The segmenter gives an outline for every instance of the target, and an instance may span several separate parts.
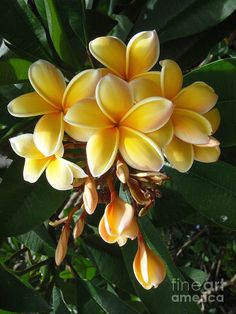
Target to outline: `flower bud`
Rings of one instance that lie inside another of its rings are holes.
[[[143,287],[145,289],[151,289],[152,287],[156,287],[165,279],[166,273],[166,269],[165,265],[159,256],[155,255],[149,248],[145,243],[141,236],[138,241],[138,250],[134,259],[133,266],[134,273],[136,278]]]
[[[83,212],[77,221],[76,220],[75,226],[73,230],[73,235],[74,239],[78,238],[82,233],[84,228],[85,222],[85,213],[87,212]]]
[[[66,255],[68,246],[68,242],[70,234],[70,230],[68,227],[64,227],[60,236],[59,242],[58,242],[55,254],[55,261],[57,266],[59,266],[63,261]]]
[[[121,160],[118,160],[116,166],[116,174],[118,178],[123,184],[127,183],[127,182],[129,178],[129,169],[126,163]]]
[[[119,246],[123,246],[127,241],[128,238],[133,239],[137,237],[138,228],[136,218],[134,215],[135,212],[133,207],[129,204],[125,202],[121,199],[115,194],[112,198],[111,202],[106,206],[104,214],[99,224],[99,231],[100,235],[103,239],[105,241],[109,243],[113,243],[118,242]]]
[[[91,177],[87,177],[85,183],[83,197],[84,207],[87,213],[91,215],[95,211],[98,201],[98,196],[94,179]]]
[[[138,181],[132,178],[129,178],[128,182],[128,186],[131,194],[133,198],[136,202],[137,203],[141,205],[145,205],[148,201],[149,203],[149,197],[148,199],[139,185]]]

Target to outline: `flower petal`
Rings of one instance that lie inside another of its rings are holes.
[[[170,120],[164,125],[164,126],[157,130],[153,132],[146,134],[149,137],[161,148],[162,148],[170,143],[173,137],[174,131],[173,126]]]
[[[35,127],[34,134],[34,140],[35,144],[40,151],[46,156],[50,156],[56,153],[60,147],[61,145],[64,133],[64,126],[63,115],[62,113],[59,113],[55,114],[51,114],[45,115],[42,117],[40,119],[37,123]]]
[[[146,98],[156,96],[162,96],[160,89],[160,86],[156,84],[153,80],[146,78],[146,76],[142,77],[139,77],[129,82],[130,87],[132,92],[133,98],[135,102],[138,102]],[[151,72],[148,72],[144,74],[147,74]]]
[[[61,108],[62,100],[63,96],[66,86],[63,74],[56,67],[50,63],[44,60],[38,60],[31,65],[29,69],[29,73],[28,73],[31,84],[35,90],[41,97],[52,105],[57,108]]]
[[[151,289],[152,287],[153,286],[149,283],[148,282],[148,268],[147,255],[144,244],[139,243],[137,252],[134,259],[133,264],[133,270],[136,278],[141,285],[146,289]]]
[[[119,129],[120,133],[120,137],[119,148],[121,154],[126,163],[132,167],[139,170],[148,171],[158,171],[163,165],[164,160],[160,150],[154,142],[147,136],[135,130],[131,129],[127,127],[120,127]]]
[[[20,96],[11,101],[8,105],[8,110],[10,114],[16,117],[29,117],[46,114],[49,113],[57,112],[57,109],[47,102],[35,92],[31,92]]]
[[[73,178],[84,178],[88,177],[87,175],[81,167],[74,163],[70,161],[64,159],[57,156],[57,160],[58,159],[63,162],[65,163],[65,165],[69,167],[72,172],[73,176]]]
[[[87,144],[87,149],[86,147],[87,154],[87,158],[90,171],[93,176],[96,177],[100,176],[110,169],[114,162],[117,154],[119,138],[119,133],[117,128],[110,128],[108,129],[103,129],[97,132],[91,136]]]
[[[160,128],[165,124],[166,124],[170,117],[173,111],[173,106],[172,102],[167,99],[160,97],[151,97],[138,102],[136,105],[132,106],[130,110],[123,117],[120,122],[121,125],[133,128],[145,133],[154,131]]]
[[[121,79],[113,75],[107,75],[103,78],[102,78],[98,84],[96,91],[96,96],[97,102],[100,108],[105,115],[111,120],[115,123],[120,121],[123,116],[131,107],[133,103],[131,90],[130,89],[128,83]]]
[[[73,174],[71,170],[67,165],[62,158],[54,158],[50,163],[47,168],[46,171],[46,176],[49,183],[54,189],[61,190],[68,190],[73,188],[72,184],[73,180]]]
[[[39,178],[42,174],[43,172],[46,168],[50,161],[50,158],[44,158],[42,159],[26,159],[25,162],[23,173],[24,180],[31,183],[35,183]]]
[[[193,163],[194,152],[193,151],[193,146],[190,144],[186,143],[175,137],[174,136],[170,144],[168,144],[165,148],[165,153],[166,157],[172,166],[174,166],[177,170],[181,172],[185,172],[189,170],[191,167]]]
[[[220,119],[221,121],[219,109],[215,108],[213,109],[208,112],[204,114],[204,116],[210,123],[212,127],[212,134],[214,134],[217,130],[220,124]]]
[[[172,116],[172,120],[174,127],[174,132],[177,137],[182,140],[188,143],[197,144],[206,144],[209,140],[209,136],[212,132],[212,127],[208,120],[201,115],[193,111],[182,109],[175,109]]]
[[[195,82],[187,87],[181,90],[181,91],[173,100],[177,108],[180,108],[192,110],[198,113],[203,114],[209,111],[216,104],[218,97],[215,93],[213,89],[208,85],[203,82]]]
[[[37,149],[37,148],[34,143],[33,136],[33,134],[21,134],[23,135],[19,135],[10,139],[10,143],[12,148],[16,154],[20,156],[25,158],[36,159],[41,159],[46,157]]]
[[[105,37],[99,37],[95,39],[89,43],[89,49],[92,55],[99,61],[119,76],[124,77],[125,77],[126,50],[126,47],[124,43],[116,37],[107,36]]]
[[[98,130],[96,129],[80,127],[69,124],[65,122],[64,124],[65,130],[65,131],[69,136],[77,141],[83,142],[87,142],[91,136],[92,135]]]
[[[207,163],[214,162],[218,160],[221,152],[219,146],[214,146],[210,147],[206,146],[207,147],[194,145],[194,159],[198,161]]]
[[[92,98],[88,98],[80,101],[71,107],[68,111],[64,118],[65,121],[70,124],[84,128],[96,129],[105,128],[113,126],[113,124],[111,120],[107,118],[107,116],[103,114],[96,102],[96,100]]]
[[[64,94],[63,101],[63,105],[66,110],[72,106],[74,104],[80,100],[86,98],[95,96],[95,89],[100,78],[101,78],[101,74],[99,70],[89,69],[91,70],[86,70],[81,72],[72,79],[67,86]]]
[[[162,96],[166,97],[170,99],[171,99],[178,94],[177,93],[181,90],[183,81],[183,77],[182,72],[179,66],[175,61],[167,59],[160,62],[160,63],[162,67],[161,74],[161,79],[160,77],[161,82]]]
[[[98,228],[99,233],[103,240],[108,243],[114,243],[116,242],[118,237],[117,236],[113,236],[108,233],[105,226],[104,215],[100,221]]]
[[[132,37],[127,46],[126,57],[127,62],[126,65],[126,71],[127,79],[131,80],[134,76],[149,70],[154,66],[157,61],[159,57],[159,42],[157,34],[155,30],[153,31],[147,31],[141,32]]]

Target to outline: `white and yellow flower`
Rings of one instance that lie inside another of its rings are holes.
[[[89,43],[89,48],[91,53],[94,57],[111,71],[115,74],[124,79],[129,81],[145,72],[149,71],[153,67],[157,61],[159,56],[159,41],[157,35],[155,31],[145,31],[139,33],[132,37],[127,46],[120,40],[118,38],[110,36],[99,37],[95,39]]]
[[[215,161],[219,158],[220,150],[218,141],[211,137],[219,125],[220,117],[217,109],[212,109],[215,105],[218,98],[214,91],[210,86],[203,82],[196,82],[182,89],[183,78],[181,70],[177,63],[171,60],[165,60],[161,62],[162,68],[161,72],[154,71],[143,74],[142,77],[137,78],[130,83],[134,98],[138,102],[147,97],[160,95],[167,98],[172,101],[174,108],[170,121],[162,128],[149,134],[149,135],[164,151],[167,158],[176,169],[181,172],[186,172],[192,165],[194,159],[204,162],[211,162]]]
[[[90,98],[81,100],[69,109],[65,117],[65,121],[84,130],[80,138],[81,141],[88,141],[86,150],[88,163],[91,174],[95,177],[100,176],[109,170],[113,164],[119,151],[126,163],[133,168],[146,171],[157,171],[163,166],[163,156],[158,146],[145,134],[159,129],[168,121],[172,113],[173,107],[171,101],[161,97],[151,97],[134,104],[132,94],[128,83],[114,75],[109,74],[102,78],[99,82],[96,89],[96,99]]]
[[[62,73],[55,66],[48,62],[43,60],[40,60],[33,63],[29,69],[29,79],[35,91],[18,97],[11,101],[8,106],[9,113],[16,117],[23,117],[42,116],[37,123],[34,130],[34,142],[43,155],[50,156],[56,153],[61,146],[64,133],[64,129],[71,137],[77,139],[77,135],[81,130],[65,123],[64,122],[63,118],[68,109],[77,101],[83,98],[94,96],[95,88],[101,76],[101,70],[85,70],[74,77],[66,87],[65,79]]]
[[[32,134],[24,134],[11,138],[10,141],[11,145],[16,154],[26,159],[25,160],[23,174],[24,180],[31,183],[35,183],[46,169],[46,176],[49,183],[52,187],[58,190],[68,190],[73,188],[72,184],[74,178],[83,178],[87,177],[86,173],[84,172],[82,168],[75,164],[69,161],[62,158],[63,154],[63,146],[60,147],[58,151],[54,154],[50,156],[44,156],[38,149],[35,145]]]

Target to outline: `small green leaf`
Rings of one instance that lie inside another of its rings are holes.
[[[21,235],[17,237],[20,242],[22,243],[31,250],[42,255],[53,256],[55,255],[55,244],[52,239],[44,225],[40,225],[33,230]]]
[[[20,312],[46,312],[49,310],[49,306],[44,299],[40,296],[38,292],[35,291],[31,288],[27,286],[22,282],[14,275],[9,272],[0,264],[0,292],[1,290],[0,299],[0,308],[4,310]]]
[[[195,162],[191,169],[188,173],[180,173],[174,169],[169,167],[164,168],[166,172],[173,181],[178,191],[183,195],[187,202],[202,214],[215,223],[220,225],[223,227],[227,227],[236,230],[236,167],[218,160],[218,163],[204,164]]]
[[[40,179],[38,183],[32,184],[24,182],[22,177],[23,167],[23,159],[16,158],[6,172],[2,182],[0,185],[0,196],[1,200],[0,207],[0,235],[5,236],[16,235],[24,233],[31,230],[51,216],[54,212],[60,208],[68,195],[68,191],[57,191],[50,187],[50,186],[45,179]]]
[[[28,80],[28,70],[31,63],[30,61],[18,58],[9,58],[8,60],[0,61],[0,85],[15,84],[23,81]]]
[[[187,276],[195,282],[200,283],[198,284],[202,285],[208,277],[208,274],[202,270],[191,267],[186,267],[182,266],[184,267],[180,267],[180,270]]]

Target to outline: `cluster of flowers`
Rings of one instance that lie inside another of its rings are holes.
[[[161,71],[150,71],[159,58],[159,41],[155,31],[140,32],[132,37],[127,46],[117,38],[109,36],[96,38],[89,45],[90,53],[107,68],[85,70],[78,74],[66,85],[64,75],[49,62],[40,60],[32,64],[29,70],[29,79],[35,91],[18,97],[9,103],[8,110],[13,116],[22,117],[42,116],[38,121],[32,134],[21,134],[10,140],[13,150],[19,155],[25,158],[24,179],[32,183],[37,181],[45,169],[48,182],[55,189],[64,190],[82,187],[83,201],[75,206],[69,216],[63,219],[64,225],[56,252],[56,263],[60,264],[65,257],[70,231],[70,224],[75,211],[82,207],[82,213],[75,224],[74,237],[78,237],[82,233],[87,214],[92,214],[100,201],[99,188],[106,186],[109,192],[104,213],[98,228],[100,236],[108,243],[118,243],[121,247],[129,239],[138,239],[138,250],[134,259],[133,267],[136,278],[145,289],[158,286],[164,279],[166,272],[164,262],[154,254],[145,242],[137,224],[137,215],[140,215],[153,204],[158,190],[152,187],[161,184],[165,177],[159,170],[163,167],[165,157],[171,165],[181,172],[187,172],[195,160],[206,162],[216,161],[220,155],[219,142],[211,136],[218,128],[220,119],[218,109],[212,109],[216,103],[217,96],[212,88],[203,82],[196,82],[182,89],[183,79],[181,69],[173,60],[165,60],[160,63],[162,67]],[[78,164],[65,159],[64,149],[72,147],[83,148],[86,142],[86,159],[84,170]],[[119,179],[131,196],[132,205],[122,200],[118,195],[113,184]]]

